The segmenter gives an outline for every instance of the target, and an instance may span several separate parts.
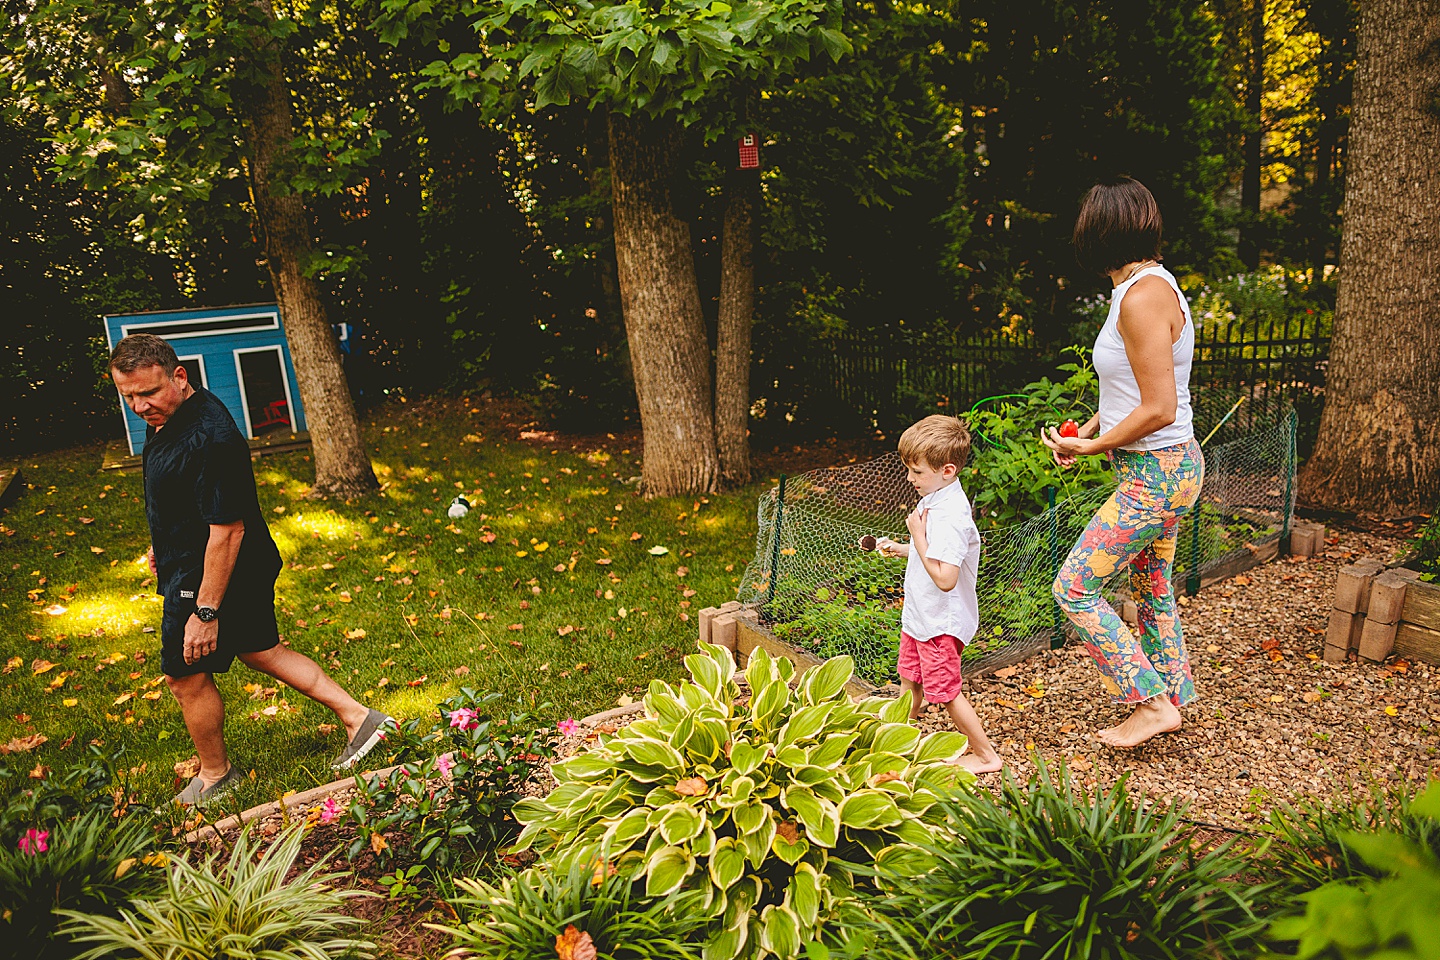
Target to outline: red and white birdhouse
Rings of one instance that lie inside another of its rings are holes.
[[[758,137],[753,134],[746,134],[739,141],[739,168],[743,170],[758,169],[759,165],[758,150]]]

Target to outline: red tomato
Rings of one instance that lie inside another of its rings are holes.
[[[1062,437],[1073,438],[1079,436],[1079,428],[1077,423],[1073,420],[1067,419],[1060,428],[1059,432]]]

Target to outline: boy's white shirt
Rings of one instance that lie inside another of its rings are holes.
[[[924,641],[943,635],[951,635],[966,643],[972,639],[979,626],[977,587],[978,567],[981,550],[980,534],[974,522],[971,504],[960,483],[956,480],[922,498],[916,509],[929,511],[926,522],[927,558],[959,567],[957,583],[951,591],[942,591],[932,579],[912,541],[905,573],[902,630],[917,640]]]

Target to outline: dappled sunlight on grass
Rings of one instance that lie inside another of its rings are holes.
[[[336,540],[344,537],[361,538],[367,528],[363,522],[348,520],[338,515],[332,510],[321,510],[312,509],[286,516],[278,525],[280,530],[298,536],[303,533],[326,540]],[[271,524],[272,536],[276,529],[276,524]]]
[[[134,594],[108,593],[100,595],[89,594],[70,599],[63,604],[67,608],[65,613],[57,617],[44,617],[59,626],[74,632],[73,641],[82,646],[104,647],[107,641],[117,637],[141,633],[142,627],[158,621],[163,600],[153,593]],[[91,638],[84,636],[98,629],[106,631],[95,645],[86,643]]]
[[[389,692],[383,698],[378,694],[370,701],[388,714],[399,719],[407,719],[432,715],[438,711],[438,705],[458,692],[458,684],[451,681],[433,684],[428,683],[416,688],[405,687]]]

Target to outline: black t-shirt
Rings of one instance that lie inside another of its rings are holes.
[[[197,387],[193,395],[183,402],[161,430],[148,429],[143,455],[146,510],[158,572],[158,592],[169,600],[192,599],[201,581],[210,525],[244,521],[244,536],[226,594],[227,598],[251,584],[272,583],[282,566],[281,558],[259,507],[248,444],[221,400],[207,390]]]

